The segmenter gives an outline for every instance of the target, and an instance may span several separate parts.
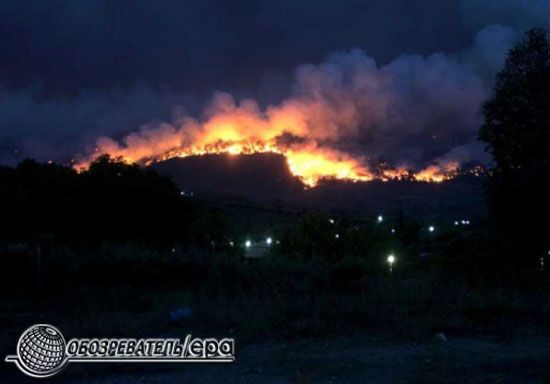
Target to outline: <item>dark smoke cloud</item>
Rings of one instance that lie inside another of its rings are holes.
[[[285,5],[263,2],[233,7],[215,2],[211,5],[176,5],[152,9],[147,5],[132,10],[103,1],[49,5],[21,2],[2,8],[0,30],[6,38],[0,44],[3,60],[0,66],[0,163],[12,163],[23,156],[60,160],[91,147],[98,136],[118,138],[144,124],[149,132],[157,126],[156,121],[172,121],[188,111],[192,116],[200,116],[199,101],[215,87],[228,90],[238,98],[259,95],[259,105],[280,107],[293,102],[320,102],[337,112],[344,112],[343,117],[327,116],[333,135],[318,132],[320,141],[353,154],[365,154],[373,159],[413,165],[439,160],[488,161],[476,139],[482,102],[489,95],[494,75],[502,65],[506,52],[526,28],[548,24],[550,17],[550,1],[483,1],[465,0],[448,2],[419,1],[407,14],[407,2],[374,1],[364,6],[350,1],[338,6],[304,0]],[[299,65],[293,81],[288,81],[285,73],[292,65],[340,48],[346,50],[332,54],[319,65]],[[291,96],[281,103],[273,101],[281,98],[291,88]],[[365,47],[365,51],[348,49],[354,46]],[[400,56],[398,52],[419,52]]]
[[[201,120],[187,119],[181,124],[153,126],[125,138],[120,145],[109,139],[100,139],[99,146],[108,153],[125,153],[131,157],[161,155],[164,151],[187,145],[187,136],[211,137],[212,119],[239,125],[239,138],[244,139],[260,138],[264,132],[270,138],[274,135],[288,133],[299,139],[314,142],[316,147],[343,152],[358,158],[366,158],[372,163],[388,162],[393,165],[421,169],[433,163],[443,165],[455,162],[462,164],[470,162],[487,163],[487,157],[477,139],[477,130],[481,123],[480,106],[490,93],[490,81],[496,69],[501,67],[508,49],[516,38],[515,32],[508,27],[487,27],[476,36],[473,46],[452,55],[437,53],[426,56],[416,55],[403,55],[385,65],[378,65],[374,59],[359,49],[334,53],[318,65],[306,64],[296,68],[292,96],[279,103],[262,110],[255,101],[244,100],[239,104],[229,94],[217,94]],[[161,137],[164,144],[158,146]]]
[[[38,88],[27,88],[10,91],[0,89],[0,163],[12,164],[26,157],[34,157],[43,160],[67,161],[72,154],[92,149],[97,136],[104,135],[118,137],[153,119],[171,119],[174,115],[183,114],[183,109],[177,105],[192,105],[196,103],[191,96],[166,90],[155,90],[148,87],[138,86],[129,90],[106,92],[87,92],[70,99],[54,98],[44,99],[38,96],[42,91]]]

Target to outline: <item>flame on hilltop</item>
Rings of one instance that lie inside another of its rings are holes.
[[[286,159],[290,172],[297,177],[306,185],[310,187],[316,186],[321,179],[336,179],[354,182],[378,179],[383,181],[394,180],[413,180],[425,182],[440,182],[451,179],[456,175],[459,168],[459,163],[450,163],[444,167],[432,165],[416,173],[406,167],[387,169],[380,173],[372,173],[366,164],[359,159],[353,158],[348,154],[330,149],[318,147],[314,144],[293,146],[281,146],[272,142],[250,141],[219,141],[202,146],[193,146],[169,150],[157,156],[144,156],[127,148],[106,151],[96,148],[96,154],[88,160],[77,165],[78,169],[87,168],[91,160],[102,154],[107,154],[128,163],[140,162],[147,165],[175,158],[216,154],[226,154],[233,155],[263,153],[274,153],[283,155]]]
[[[174,158],[183,158],[191,156],[196,156],[216,154],[226,154],[233,155],[263,153],[274,153],[283,155],[286,159],[290,172],[297,177],[306,185],[310,187],[316,186],[321,179],[334,179],[354,181],[368,181],[375,178],[368,168],[359,161],[344,153],[330,149],[322,148],[316,148],[314,144],[294,146],[279,146],[272,142],[250,141],[220,141],[202,146],[192,146],[170,150],[158,156],[144,157],[126,149],[107,151],[97,149],[96,154],[108,154],[114,158],[118,158],[127,163],[140,162],[148,165]],[[77,164],[77,168],[87,168],[89,161]]]
[[[415,180],[429,182],[440,182],[451,179],[457,175],[459,170],[459,162],[450,162],[443,165],[444,166],[431,165],[424,169],[414,175]]]
[[[129,163],[151,164],[173,158],[212,154],[231,154],[278,153],[286,158],[290,172],[308,186],[314,187],[323,179],[333,179],[353,181],[404,179],[428,182],[440,182],[453,177],[459,167],[458,163],[446,162],[442,165],[433,165],[416,172],[406,167],[393,168],[389,166],[382,171],[371,169],[368,158],[354,155],[336,148],[343,131],[352,134],[355,125],[360,124],[354,108],[350,108],[346,103],[328,105],[324,100],[309,100],[291,99],[280,105],[262,112],[254,101],[246,100],[236,105],[230,95],[222,94],[215,98],[203,121],[186,117],[174,124],[162,124],[152,127],[142,127],[140,131],[127,135],[121,142],[104,137],[97,140],[95,152],[75,165],[76,169],[86,169],[95,158],[105,154]]]

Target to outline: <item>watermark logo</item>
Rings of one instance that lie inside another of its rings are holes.
[[[96,338],[75,338],[66,342],[62,334],[56,327],[46,324],[37,324],[25,330],[19,339],[17,346],[17,355],[8,355],[4,361],[15,363],[20,370],[27,375],[37,378],[49,377],[58,373],[70,363],[78,362],[82,363],[93,362],[201,362],[231,362],[235,361],[234,346],[234,339],[197,338],[187,335],[183,340],[170,338],[162,339]]]
[[[20,370],[26,374],[33,377],[47,377],[55,374],[63,368],[67,361],[67,357],[65,353],[66,346],[65,339],[58,329],[50,325],[40,324],[29,328],[20,336],[17,346],[17,356],[6,356],[6,361],[15,363]]]

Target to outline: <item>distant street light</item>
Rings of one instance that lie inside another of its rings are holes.
[[[430,231],[428,232],[434,232],[435,231],[435,227],[433,226],[429,226],[428,230]]]
[[[246,248],[249,248],[251,245],[251,241],[249,240],[248,239],[245,243]]]
[[[395,264],[396,259],[394,255],[392,254],[391,254],[387,257],[387,261],[389,265],[390,270],[390,274],[392,273],[393,267],[394,262]]]
[[[267,245],[271,245],[272,243],[272,238],[270,237],[269,236],[266,240]]]
[[[379,223],[383,221],[383,216],[381,215],[380,214],[377,218],[377,220]]]

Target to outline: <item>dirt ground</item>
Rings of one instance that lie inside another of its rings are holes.
[[[67,384],[86,383],[132,384],[140,383],[341,383],[550,383],[550,337],[535,337],[526,339],[501,341],[479,338],[449,338],[445,341],[436,338],[420,342],[394,343],[380,342],[368,337],[353,337],[347,336],[321,340],[282,342],[268,342],[244,346],[236,351],[236,362],[221,364],[175,364],[150,366],[124,365],[112,366],[98,365],[96,370],[90,366],[84,371],[74,364],[58,375],[45,381]],[[1,383],[30,382],[13,367],[9,367],[8,378]]]

